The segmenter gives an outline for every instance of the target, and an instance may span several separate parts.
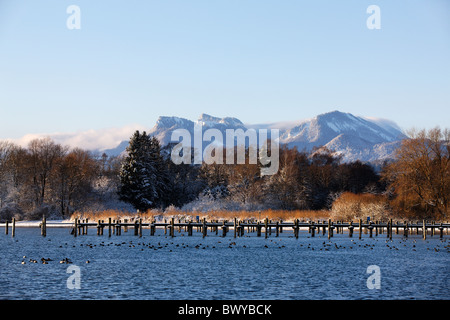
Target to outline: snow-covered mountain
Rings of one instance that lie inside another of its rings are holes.
[[[310,151],[316,147],[325,147],[337,154],[342,155],[344,161],[353,161],[357,160],[366,161],[384,160],[392,157],[393,152],[400,141],[406,137],[401,131],[395,123],[378,119],[372,120],[337,111],[322,114],[302,122],[298,125],[286,130],[280,137],[280,141],[288,145],[288,147],[296,147],[300,150]]]
[[[130,125],[120,128],[111,128],[72,133],[34,134],[27,135],[19,139],[9,140],[23,147],[27,146],[30,141],[37,138],[48,137],[60,144],[90,150],[100,155],[104,153],[109,156],[119,155],[125,152],[129,139],[135,130],[146,131],[159,139],[162,145],[168,145],[171,141],[172,132],[177,129],[184,129],[190,132],[193,138],[195,125],[201,124],[204,131],[208,129],[218,129],[226,138],[225,129],[232,129],[256,129],[279,129],[279,142],[291,148],[296,146],[298,150],[310,151],[314,148],[325,147],[342,156],[343,161],[381,162],[392,158],[395,151],[402,139],[406,138],[401,129],[391,120],[358,116],[338,111],[332,111],[312,118],[299,121],[287,120],[289,121],[258,124],[245,124],[238,119],[231,117],[220,118],[205,114],[201,114],[198,120],[194,121],[174,116],[160,116],[152,128],[136,124]],[[210,142],[205,142],[205,146]]]
[[[197,121],[202,124],[204,130],[211,128],[219,130],[225,135],[225,129],[241,129],[246,130],[250,128],[261,129],[280,128],[280,144],[285,144],[290,148],[295,147],[299,150],[310,151],[314,148],[325,147],[342,156],[343,161],[352,161],[359,160],[367,162],[371,162],[390,159],[403,138],[407,138],[398,126],[390,120],[381,119],[365,118],[338,111],[321,114],[311,119],[304,120],[297,123],[278,123],[251,125],[242,123],[239,119],[229,117],[223,118],[214,117],[207,114],[202,114]],[[162,145],[167,145],[170,141],[172,132],[176,129],[186,129],[193,135],[194,126],[196,122],[183,118],[162,116],[157,121],[155,125],[148,133],[154,135],[160,140]],[[125,150],[127,143],[123,142],[115,149],[103,150],[108,154],[119,154]]]

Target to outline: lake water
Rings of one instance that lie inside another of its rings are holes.
[[[301,231],[298,239],[294,238],[292,232],[284,231],[278,238],[273,235],[267,239],[253,235],[233,239],[232,231],[226,238],[212,234],[204,238],[194,231],[193,237],[176,233],[174,238],[165,236],[163,230],[157,230],[155,236],[149,236],[149,229],[144,229],[144,237],[134,236],[133,228],[119,236],[96,236],[96,229],[90,229],[88,235],[73,237],[66,228],[47,228],[47,237],[41,237],[39,228],[17,228],[15,238],[4,234],[0,235],[0,299],[109,299],[228,300],[279,299],[283,300],[364,299],[449,299],[450,243],[448,234],[442,240],[435,236],[422,240],[421,235],[411,235],[406,239],[394,234],[392,242],[383,234],[370,238],[365,234],[360,241],[356,233],[352,239],[346,234],[337,234],[329,241],[327,236],[317,235],[312,239],[306,231]],[[379,268],[379,287],[369,289],[367,278],[377,275],[367,272],[368,267],[374,265]],[[79,267],[80,290],[67,285],[76,274],[68,271],[69,266]],[[73,264],[61,264],[60,260],[68,258]],[[52,259],[45,264],[41,263],[41,258]],[[33,264],[30,259],[38,261]]]

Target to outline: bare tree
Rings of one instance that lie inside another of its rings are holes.
[[[41,206],[44,203],[47,189],[48,189],[48,180],[56,162],[64,156],[67,152],[68,148],[55,143],[49,138],[44,138],[40,139],[36,139],[31,141],[28,146],[29,158],[29,165],[32,178],[31,185],[34,196],[35,207]]]
[[[395,198],[393,202],[398,208],[407,212],[413,211],[426,217],[436,215],[444,217],[448,214],[448,207],[450,196],[450,131],[446,129],[435,128],[430,130],[425,130],[417,131],[412,129],[409,133],[410,139],[405,139],[396,154],[396,161],[385,168],[383,176],[389,183],[390,188]]]

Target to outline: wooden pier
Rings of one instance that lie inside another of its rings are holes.
[[[89,228],[95,228],[98,235],[103,235],[106,227],[110,238],[112,234],[119,236],[130,229],[134,230],[134,235],[142,237],[144,228],[150,229],[149,235],[154,237],[156,228],[164,229],[164,234],[173,237],[178,233],[186,232],[188,236],[192,236],[194,229],[205,237],[209,234],[219,235],[225,237],[232,229],[234,238],[244,236],[246,231],[248,235],[256,233],[256,237],[262,237],[263,232],[265,238],[272,236],[278,237],[284,230],[292,230],[294,237],[298,239],[300,230],[308,231],[309,236],[313,237],[317,234],[327,235],[329,240],[336,233],[342,234],[346,229],[349,237],[353,237],[356,231],[360,240],[363,233],[370,237],[384,235],[391,240],[393,234],[400,234],[404,237],[414,234],[421,234],[423,239],[438,234],[441,239],[444,235],[444,230],[448,236],[449,223],[437,223],[433,221],[429,222],[424,220],[415,222],[407,221],[400,222],[391,220],[384,222],[377,221],[364,222],[360,220],[356,222],[333,221],[329,220],[309,221],[301,221],[297,219],[291,222],[273,221],[266,219],[262,221],[252,220],[236,220],[230,221],[226,220],[220,221],[216,220],[208,221],[204,218],[202,221],[182,220],[175,221],[175,217],[163,222],[154,221],[145,224],[141,219],[137,219],[133,222],[123,221],[114,221],[110,219],[106,222],[100,219],[96,222],[90,222],[86,219],[82,220],[75,219],[72,231],[73,236],[86,235]]]
[[[299,238],[299,230],[308,231],[309,236],[313,238],[317,234],[327,235],[328,239],[332,238],[334,234],[341,234],[347,231],[349,237],[353,237],[357,231],[360,240],[364,234],[371,238],[375,235],[377,237],[384,234],[386,238],[392,239],[392,234],[400,234],[405,238],[412,234],[421,235],[423,239],[437,235],[443,239],[444,231],[448,235],[450,223],[446,223],[431,221],[406,221],[400,222],[391,220],[382,222],[378,221],[363,222],[362,220],[345,222],[341,221],[322,220],[316,221],[301,221],[297,219],[291,222],[273,221],[267,218],[261,221],[253,219],[239,220],[235,218],[233,221],[224,220],[198,221],[171,218],[160,221],[143,222],[141,218],[130,221],[126,219],[117,221],[110,218],[105,222],[104,220],[90,221],[86,219],[75,218],[73,224],[65,225],[71,229],[71,234],[75,237],[88,234],[88,229],[95,229],[98,236],[104,235],[106,227],[108,236],[119,236],[130,229],[134,231],[135,236],[142,237],[144,228],[150,230],[150,236],[154,236],[157,228],[164,229],[164,234],[174,238],[176,232],[192,237],[194,229],[205,237],[209,234],[219,235],[225,237],[232,229],[234,238],[244,236],[246,231],[248,235],[256,233],[256,237],[261,237],[264,232],[264,239],[273,236],[277,237],[286,230],[292,231],[294,237]],[[39,224],[43,238],[47,235],[47,222],[45,216]],[[16,222],[13,218],[11,224],[12,237],[15,237]],[[9,233],[10,224],[7,220],[5,224],[5,235]]]

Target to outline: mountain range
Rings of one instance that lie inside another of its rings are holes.
[[[374,163],[391,159],[395,150],[406,136],[398,126],[390,120],[361,117],[338,111],[332,111],[315,117],[297,122],[262,124],[244,124],[238,119],[231,117],[219,118],[203,113],[196,122],[178,117],[161,116],[152,129],[146,133],[156,136],[163,146],[171,142],[171,134],[176,129],[184,129],[193,134],[195,123],[201,123],[204,130],[212,128],[220,131],[225,136],[225,129],[240,129],[244,130],[251,129],[279,129],[279,142],[286,145],[290,148],[295,147],[299,150],[310,151],[316,148],[325,147],[341,157],[343,162],[347,162],[359,160],[363,162],[370,162]],[[109,155],[118,155],[125,151],[129,141],[124,140],[117,147],[110,149],[98,149],[97,152],[103,152]]]

